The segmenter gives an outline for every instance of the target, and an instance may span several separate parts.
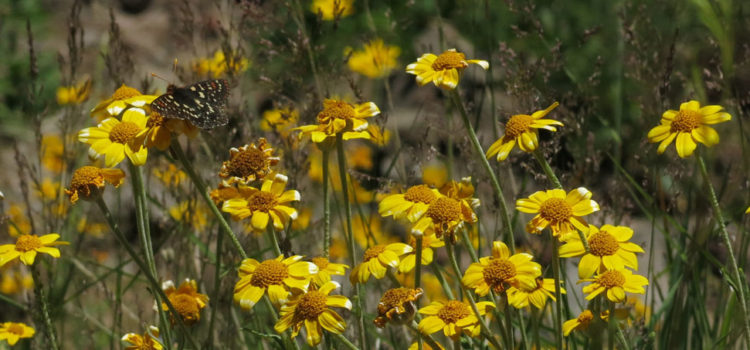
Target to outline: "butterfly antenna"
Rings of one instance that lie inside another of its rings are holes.
[[[172,70],[175,75],[177,72],[178,61],[176,57],[173,61],[173,66]]]
[[[170,84],[170,82],[166,79],[162,77],[155,73],[151,73],[151,76],[154,77],[158,78],[158,79],[162,80],[167,83]]]

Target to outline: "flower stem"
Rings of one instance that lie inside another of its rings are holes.
[[[748,310],[745,291],[745,287],[735,256],[730,238],[725,225],[723,215],[718,203],[718,200],[716,195],[704,161],[701,154],[696,151],[696,158],[698,162],[700,170],[709,191],[709,197],[716,220],[720,228],[721,237],[725,246],[726,246],[733,276],[730,280],[734,278],[734,283],[737,289],[735,294],[741,306],[743,314],[745,336],[747,344],[750,344],[750,315],[748,315]]]
[[[359,348],[348,340],[346,337],[341,334],[337,333],[329,333],[331,334],[339,341],[345,345],[345,347],[351,350],[359,350]]]
[[[216,259],[214,281],[214,292],[211,298],[214,300],[219,300],[220,291],[221,285],[221,261],[223,250],[223,234],[219,233],[216,238]],[[216,319],[216,314],[219,308],[215,306],[211,307],[210,320],[208,332],[208,339],[207,344],[210,349],[214,348],[213,340],[214,338],[214,327]]]
[[[421,279],[422,263],[421,264],[423,249],[423,236],[419,234],[416,238],[415,268],[414,289],[420,288],[421,283]],[[417,332],[417,338],[418,350],[422,350],[423,346],[421,332]],[[417,309],[419,308],[419,298],[415,301]]]
[[[609,302],[609,311],[608,334],[608,347],[610,350],[614,350],[614,344],[616,329],[617,327],[615,313],[615,303],[610,301]]]
[[[267,233],[269,238],[269,242],[271,245],[271,247],[276,255],[276,257],[283,255],[280,248],[274,227],[272,221],[270,221],[267,227]]]
[[[34,263],[29,267],[31,267],[33,281],[35,294],[45,327],[45,332],[50,348],[51,349],[55,350],[59,349],[55,328],[52,324],[49,312],[49,307],[47,298],[43,287],[38,268]]]
[[[555,285],[555,296],[556,300],[555,305],[555,315],[554,320],[555,338],[557,346],[557,349],[563,349],[562,328],[562,302],[560,282],[560,261],[558,249],[558,241],[556,237],[550,235],[552,243],[553,257],[552,261],[553,269],[553,274]]]
[[[331,236],[330,204],[329,187],[329,162],[330,150],[326,148],[322,150],[322,163],[323,179],[322,177],[323,185],[323,200],[324,222],[324,239],[323,243],[324,257],[328,260],[330,256]]]
[[[504,197],[502,187],[490,165],[480,144],[460,96],[456,90],[451,90],[450,95],[455,105],[459,111],[477,157],[489,177],[496,196],[500,206],[501,216],[508,245],[512,253],[515,253],[515,243],[507,204]]]
[[[427,334],[423,334],[423,333],[419,331],[418,324],[414,321],[410,322],[412,323],[407,323],[407,326],[417,334],[420,338],[421,339],[423,338],[426,343],[433,349],[441,349],[441,348],[431,335]]]

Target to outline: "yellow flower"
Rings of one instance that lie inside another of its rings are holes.
[[[422,350],[445,350],[445,349],[441,344],[437,343],[435,344],[437,344],[439,348],[437,349],[432,348],[427,342],[426,342],[422,344]],[[418,342],[415,342],[411,344],[407,350],[418,350],[419,346]]]
[[[34,186],[37,187],[35,192],[38,197],[44,201],[53,201],[57,198],[58,192],[60,188],[60,183],[56,182],[49,178],[45,177],[41,183]]]
[[[217,50],[211,58],[200,58],[197,62],[193,63],[192,68],[195,73],[201,76],[210,76],[213,78],[218,78],[224,76],[226,72],[232,75],[246,71],[250,65],[249,59],[243,57],[237,52],[233,52],[228,61],[223,50]]]
[[[452,180],[446,183],[439,189],[440,193],[448,197],[462,202],[463,207],[477,208],[480,204],[480,200],[473,197],[475,189],[471,181],[471,177],[463,177],[459,183],[454,180]]]
[[[224,161],[218,176],[225,180],[230,184],[236,183],[247,184],[250,182],[263,179],[272,172],[271,167],[279,163],[280,158],[273,155],[274,150],[267,142],[265,138],[260,138],[257,142],[257,147],[255,143],[247,144],[239,148],[230,148],[230,160]]]
[[[291,230],[306,230],[309,226],[312,214],[312,209],[309,207],[304,207],[298,211],[298,215],[297,219],[293,221],[291,226]]]
[[[505,125],[505,133],[503,137],[499,139],[490,146],[486,153],[488,159],[494,155],[497,155],[497,161],[502,161],[506,159],[515,145],[518,144],[519,148],[525,152],[532,152],[538,148],[538,129],[544,129],[554,132],[557,130],[554,126],[564,126],[561,122],[550,119],[541,119],[560,104],[556,102],[544,110],[537,111],[530,115],[521,114],[512,116]]]
[[[176,289],[173,281],[169,280],[162,284],[162,289],[170,302],[182,318],[186,325],[192,325],[200,320],[200,313],[201,309],[205,308],[209,299],[207,295],[198,293],[197,288],[197,284],[195,280],[187,279]],[[169,309],[166,303],[162,303],[162,310],[168,311]]]
[[[445,336],[455,340],[463,333],[476,338],[480,332],[479,320],[473,312],[471,307],[468,303],[455,300],[445,302],[439,301],[435,301],[419,310],[419,313],[427,316],[419,322],[418,327],[421,333],[426,334],[432,334],[442,329]],[[493,302],[476,302],[480,316],[483,316],[496,307]]]
[[[745,214],[750,214],[750,208],[749,206],[745,212]]]
[[[489,62],[482,60],[466,60],[465,55],[453,49],[449,49],[438,56],[434,54],[430,53],[423,54],[415,63],[409,64],[406,68],[406,72],[417,76],[416,79],[418,84],[422,86],[432,82],[437,86],[441,88],[451,90],[456,88],[459,82],[462,71],[470,64],[476,64],[486,70],[489,68]]]
[[[17,294],[31,289],[34,284],[32,276],[27,271],[27,269],[21,269],[20,265],[13,262],[0,267],[0,293],[7,295]]]
[[[544,191],[538,191],[525,199],[516,200],[516,209],[525,213],[538,213],[526,226],[526,231],[538,235],[546,227],[550,226],[553,235],[563,241],[568,239],[571,234],[575,234],[575,229],[583,230],[587,228],[587,224],[581,217],[599,210],[598,204],[591,199],[592,193],[585,188],[580,187],[571,191],[567,194],[561,189],[556,189]]]
[[[150,325],[148,330],[142,335],[131,333],[125,334],[120,340],[132,344],[131,346],[126,346],[125,350],[163,350],[162,340],[159,336],[159,328]]]
[[[559,248],[559,256],[564,258],[582,256],[578,266],[579,278],[587,278],[597,272],[601,272],[605,270],[622,270],[626,266],[638,270],[638,262],[635,253],[644,253],[643,249],[635,243],[627,242],[633,236],[633,231],[630,227],[605,225],[600,229],[590,224],[586,237],[590,250],[588,254],[578,235],[571,235],[564,245]]]
[[[547,279],[536,278],[536,285],[531,288],[525,285],[522,285],[517,288],[515,287],[511,287],[507,290],[509,304],[519,309],[529,306],[530,303],[540,310],[544,308],[547,298],[549,298],[556,302],[555,293],[555,284],[554,279],[546,278]],[[566,290],[561,287],[561,294],[566,294]]]
[[[33,337],[35,333],[35,330],[23,323],[6,322],[1,324],[0,325],[0,340],[5,340],[11,346],[15,345],[20,339]]]
[[[20,235],[27,234],[31,233],[31,225],[30,221],[27,216],[24,206],[17,204],[11,204],[8,210],[7,215],[10,220],[10,225],[8,226],[9,232],[10,237],[16,237]]]
[[[55,233],[51,233],[40,237],[36,235],[29,235],[27,234],[19,236],[15,244],[10,244],[0,245],[0,267],[11,261],[18,258],[26,265],[31,265],[34,263],[37,253],[43,253],[51,255],[54,258],[60,258],[60,251],[53,246],[62,245],[66,245],[70,243],[56,240],[61,236]]]
[[[217,207],[229,199],[240,198],[242,195],[239,188],[235,186],[227,184],[226,182],[221,182],[218,187],[210,192],[210,196]],[[243,185],[243,190],[251,189],[248,187],[244,187]],[[251,191],[244,191],[247,192],[253,192]]]
[[[598,295],[606,291],[607,298],[611,301],[617,303],[625,301],[626,292],[632,293],[645,294],[644,285],[648,285],[648,279],[642,276],[633,274],[629,269],[619,269],[617,270],[608,270],[588,279],[582,279],[578,282],[593,282],[582,289],[583,293],[588,294],[585,300],[590,300],[594,298]]]
[[[203,231],[208,225],[208,211],[206,207],[201,204],[197,204],[189,201],[183,201],[169,208],[169,215],[175,220],[190,226],[199,232]]]
[[[426,185],[417,185],[410,187],[404,194],[395,194],[385,197],[379,204],[379,212],[381,216],[392,216],[396,219],[406,218],[411,222],[415,222],[421,218],[428,209],[429,205],[438,199],[442,195],[437,190]]]
[[[86,80],[76,85],[66,86],[61,86],[57,88],[57,101],[59,105],[76,105],[80,104],[84,102],[88,99],[90,93],[91,87],[91,79]]]
[[[115,91],[111,97],[102,101],[90,111],[92,117],[96,117],[100,121],[104,119],[108,116],[119,116],[122,111],[129,107],[143,108],[151,103],[155,99],[159,96],[155,95],[143,95],[137,90],[122,83],[122,86]]]
[[[318,267],[318,273],[313,276],[312,279],[313,284],[318,287],[322,287],[326,283],[331,281],[331,275],[344,275],[346,269],[350,267],[344,264],[334,263],[330,262],[328,258],[322,257],[315,257],[310,260]]]
[[[296,109],[289,107],[284,108],[278,108],[264,111],[260,123],[261,130],[266,131],[275,131],[283,136],[287,136],[292,127],[296,125],[299,118],[299,113]]]
[[[380,328],[384,328],[389,321],[397,325],[403,325],[413,320],[416,310],[416,301],[423,293],[422,288],[413,289],[400,287],[387,290],[381,298],[377,308],[378,312],[378,316],[374,320],[375,325]]]
[[[143,134],[143,138],[145,141],[146,148],[155,147],[163,151],[167,149],[170,146],[172,137],[172,132],[178,133],[184,133],[193,138],[198,133],[198,128],[189,123],[188,121],[176,119],[169,119],[165,118],[153,110],[149,115],[146,124],[146,130]]]
[[[105,163],[107,167],[113,167],[120,163],[126,156],[131,160],[134,165],[143,165],[147,157],[147,148],[143,146],[143,136],[149,130],[146,128],[147,120],[144,110],[137,108],[129,108],[123,114],[121,122],[115,118],[108,118],[103,121],[96,127],[92,127],[81,130],[78,134],[79,141],[90,144],[93,152],[98,156],[105,155]]]
[[[338,295],[331,296],[329,293],[340,286],[334,282],[328,282],[317,290],[311,290],[295,296],[281,308],[280,317],[274,328],[278,333],[282,333],[291,327],[291,338],[297,337],[304,324],[307,333],[306,342],[313,347],[320,343],[323,329],[329,332],[339,334],[343,333],[346,328],[346,323],[343,318],[329,307],[337,307],[351,310],[352,304],[349,299],[344,296]]]
[[[56,135],[43,135],[41,147],[42,159],[42,165],[46,168],[56,173],[60,173],[64,168],[65,163],[64,152],[64,146],[61,138]]]
[[[343,140],[355,139],[359,138],[370,139],[372,135],[367,131],[368,123],[366,119],[378,115],[380,112],[379,108],[372,102],[368,102],[355,105],[349,103],[341,100],[331,99],[326,99],[323,104],[323,110],[317,114],[317,125],[307,125],[295,128],[295,130],[300,130],[300,138],[309,135],[314,143],[320,143],[341,133]]]
[[[682,103],[679,111],[669,110],[663,113],[660,125],[651,129],[648,134],[648,140],[652,143],[660,142],[658,149],[659,154],[663,153],[670,144],[676,139],[676,148],[678,155],[682,158],[691,156],[697,146],[696,141],[710,147],[719,142],[719,135],[712,127],[708,126],[731,120],[731,115],[724,111],[722,106],[712,105],[701,107],[698,101],[692,100]]]
[[[80,197],[85,200],[94,199],[101,194],[101,190],[105,187],[105,181],[117,187],[122,183],[125,176],[123,171],[119,169],[105,169],[92,166],[83,166],[75,171],[71,180],[70,188],[64,191],[70,197],[70,201],[73,205]]]
[[[359,169],[368,171],[372,169],[374,165],[373,160],[372,148],[365,145],[360,144],[356,145],[345,152],[347,165],[355,169]]]
[[[187,179],[186,173],[179,169],[172,163],[168,163],[167,168],[163,170],[160,168],[154,168],[152,172],[154,176],[163,182],[165,186],[170,187],[178,187],[181,183]]]
[[[573,330],[586,330],[589,326],[594,317],[593,313],[588,309],[582,311],[576,319],[572,319],[564,322],[562,327],[564,336],[568,336]]]
[[[354,267],[350,274],[350,280],[352,284],[367,282],[371,275],[377,279],[381,279],[385,276],[388,267],[397,268],[400,262],[399,257],[407,253],[412,251],[412,247],[403,243],[392,243],[387,245],[383,244],[374,246],[366,250],[364,254],[362,263]]]
[[[262,262],[249,258],[242,261],[238,274],[240,279],[234,287],[234,300],[243,310],[250,310],[267,291],[270,299],[276,306],[286,304],[290,293],[289,289],[306,291],[313,275],[318,274],[318,266],[311,262],[299,261],[304,257],[295,255],[285,259],[282,254],[275,259],[270,259]]]
[[[429,265],[433,260],[434,253],[432,248],[444,247],[445,242],[433,235],[424,235],[422,238],[422,250],[421,265]],[[399,265],[399,273],[406,273],[412,270],[416,265],[416,238],[411,235],[409,243],[413,250],[401,258],[401,262]]]
[[[486,296],[491,290],[497,293],[505,291],[508,286],[519,287],[523,286],[531,290],[536,284],[536,278],[541,275],[541,265],[532,261],[533,256],[527,253],[518,253],[511,256],[507,245],[500,241],[494,241],[492,249],[492,257],[481,257],[478,263],[472,263],[465,272],[461,282],[468,288],[474,288],[476,294],[480,296]]]
[[[435,164],[424,166],[422,170],[422,182],[427,185],[436,188],[440,188],[448,182],[448,175],[446,166],[442,163],[435,163]]]
[[[354,0],[313,0],[311,7],[311,11],[315,14],[321,16],[322,19],[330,21],[339,19],[351,15],[353,12],[353,4]]]
[[[414,225],[411,230],[412,235],[421,235],[430,234],[434,232],[438,238],[441,238],[444,234],[448,236],[451,241],[453,241],[455,231],[464,227],[464,223],[472,223],[477,221],[477,217],[472,208],[468,205],[466,201],[461,201],[448,197],[441,196],[429,204],[424,214]]]
[[[82,216],[76,226],[76,230],[80,233],[90,235],[94,237],[100,238],[109,230],[109,226],[107,224],[100,222],[88,222],[87,216]]]
[[[378,78],[386,76],[397,66],[397,59],[400,54],[400,48],[396,46],[385,46],[383,40],[378,38],[371,41],[364,45],[364,49],[360,51],[351,51],[347,63],[350,70],[361,74],[371,78]]]
[[[249,187],[245,190],[243,197],[230,199],[224,202],[222,210],[232,215],[233,219],[240,220],[250,217],[251,227],[257,232],[264,232],[267,228],[270,221],[276,230],[283,230],[285,225],[291,220],[295,220],[297,216],[297,211],[293,208],[286,205],[290,202],[300,200],[300,195],[298,191],[294,190],[290,190],[284,191],[287,181],[287,177],[278,173],[273,179],[265,179],[260,189]]]

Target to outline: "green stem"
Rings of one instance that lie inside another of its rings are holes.
[[[415,269],[414,286],[415,289],[420,288],[421,282],[422,262],[421,264],[423,249],[423,236],[419,234],[416,238]],[[417,338],[418,350],[422,350],[423,346],[421,332],[417,332]],[[417,310],[419,307],[419,298],[416,302]]]
[[[407,323],[407,326],[417,334],[420,339],[424,339],[424,343],[425,341],[432,349],[436,350],[441,348],[431,335],[427,334],[423,334],[420,330],[419,332],[418,324],[414,321],[410,322],[412,323]]]
[[[555,338],[557,346],[557,349],[563,349],[562,345],[563,341],[562,336],[562,302],[560,282],[560,261],[558,249],[558,241],[556,237],[550,235],[552,243],[553,257],[552,263],[553,267],[553,274],[555,285],[555,296],[556,300],[555,305],[555,315],[554,320]]]
[[[327,260],[330,256],[331,236],[330,202],[329,185],[329,162],[330,150],[327,148],[322,150],[323,156],[322,154],[323,186],[323,200],[324,222],[324,256]]]
[[[267,233],[269,238],[269,242],[271,245],[271,247],[276,255],[276,257],[283,255],[280,248],[273,224],[272,219],[268,224],[267,229]]]
[[[515,253],[515,242],[512,230],[508,208],[501,185],[490,165],[480,144],[467,113],[461,100],[460,96],[456,90],[451,90],[450,95],[455,105],[458,109],[462,118],[465,127],[467,131],[477,158],[482,165],[490,179],[494,191],[500,205],[501,217],[504,227],[506,237],[511,253]]]
[[[54,350],[59,349],[55,328],[53,327],[49,313],[49,307],[48,303],[38,269],[36,265],[32,264],[31,268],[35,294],[43,320],[45,328],[45,332],[50,347]]]
[[[220,291],[221,285],[221,262],[223,250],[223,234],[218,233],[216,239],[216,260],[214,282],[214,292],[212,296],[212,300],[219,300]],[[214,338],[214,327],[218,308],[215,304],[211,309],[207,344],[211,350],[214,348],[213,340]]]
[[[359,348],[348,340],[346,337],[341,334],[337,333],[328,333],[333,335],[338,341],[344,344],[347,349],[354,350],[359,350]]]
[[[609,311],[608,334],[608,347],[610,350],[614,350],[614,343],[615,335],[617,326],[615,318],[615,303],[610,301],[609,302],[610,306],[609,307]]]

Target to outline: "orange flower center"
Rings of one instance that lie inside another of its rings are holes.
[[[99,168],[92,166],[83,166],[75,171],[72,177],[71,182],[71,188],[79,188],[87,186],[100,186],[102,182],[101,179],[101,172]]]
[[[578,322],[583,325],[588,325],[591,320],[593,319],[593,315],[591,311],[587,310],[584,310],[577,318]]]
[[[432,69],[436,71],[440,71],[448,69],[460,69],[464,68],[468,66],[468,64],[465,60],[465,56],[463,53],[452,51],[445,51],[437,57],[435,61],[431,65]]]
[[[355,118],[356,114],[354,108],[350,104],[343,101],[327,101],[324,106],[324,109],[318,114],[317,119],[320,124],[326,124],[334,119],[351,119]]]
[[[602,257],[603,256],[610,256],[615,254],[619,248],[619,243],[614,236],[604,231],[600,231],[592,235],[589,239],[589,245],[591,254]]]
[[[513,115],[508,121],[505,126],[505,136],[508,138],[516,138],[520,136],[524,132],[528,131],[531,125],[534,120],[531,116],[527,115]]]
[[[248,208],[252,211],[257,211],[268,212],[273,209],[276,204],[276,197],[273,193],[261,191],[257,191],[247,199],[248,204]]]
[[[148,119],[146,124],[148,128],[152,128],[158,126],[162,126],[165,122],[165,118],[159,114],[155,112],[152,112]]]
[[[267,169],[266,164],[267,156],[265,152],[255,147],[247,147],[246,149],[242,150],[231,159],[228,164],[228,171],[231,176],[240,177],[244,177],[261,173],[265,173]]]
[[[414,289],[401,287],[387,290],[383,295],[378,306],[378,314],[383,315],[388,311],[394,308],[403,308],[404,304],[415,300],[422,295],[422,288]],[[400,313],[407,310],[401,309]]]
[[[437,313],[437,316],[447,324],[454,324],[460,320],[470,315],[471,313],[468,305],[464,303],[459,301],[453,300],[444,305]]]
[[[556,198],[549,198],[541,204],[540,211],[541,217],[551,222],[560,222],[564,221],[568,219],[572,216],[573,212],[571,207],[564,199]]]
[[[34,250],[43,247],[43,243],[37,235],[21,235],[18,239],[15,246],[15,250],[21,252],[26,252]]]
[[[124,84],[121,87],[116,90],[112,96],[113,101],[114,100],[122,100],[133,97],[141,95],[141,93],[137,90]]]
[[[437,225],[454,221],[460,220],[461,216],[461,207],[460,202],[454,199],[445,197],[441,197],[431,203],[427,210],[425,215],[432,219],[435,224]]]
[[[404,195],[404,199],[411,202],[418,203],[422,203],[429,204],[433,202],[437,197],[433,191],[431,191],[429,187],[425,185],[417,185],[409,188]]]
[[[326,295],[316,290],[311,290],[304,294],[300,299],[295,309],[294,318],[296,322],[300,322],[304,320],[317,320],[318,316],[326,310]]]
[[[23,335],[23,331],[24,329],[20,324],[12,323],[7,329],[8,332],[19,336]]]
[[[313,260],[312,261],[317,267],[318,265],[319,270],[323,270],[328,267],[328,266],[330,263],[328,259],[323,257],[315,257],[311,259]]]
[[[690,132],[694,129],[698,128],[701,124],[702,116],[699,112],[690,110],[680,110],[673,120],[671,126],[671,132]]]
[[[485,266],[482,272],[485,282],[496,292],[500,292],[504,290],[504,283],[508,280],[516,275],[516,268],[513,263],[506,259],[492,259],[487,266]]]
[[[136,135],[141,131],[138,125],[132,122],[125,121],[121,122],[114,126],[110,132],[109,137],[110,141],[122,144],[126,144],[134,139]]]
[[[364,254],[363,261],[364,262],[366,262],[374,258],[375,258],[386,250],[386,245],[376,245],[366,250]]]
[[[168,299],[172,304],[177,312],[187,321],[191,323],[198,320],[200,311],[200,309],[196,299],[186,294],[174,294]]]
[[[271,285],[279,285],[289,276],[288,267],[280,261],[274,260],[266,260],[259,265],[254,272],[251,280],[251,284],[257,287],[265,288]]]
[[[599,276],[596,280],[596,282],[607,289],[610,289],[616,287],[621,287],[625,284],[626,280],[625,276],[620,272],[616,270],[608,270]]]

